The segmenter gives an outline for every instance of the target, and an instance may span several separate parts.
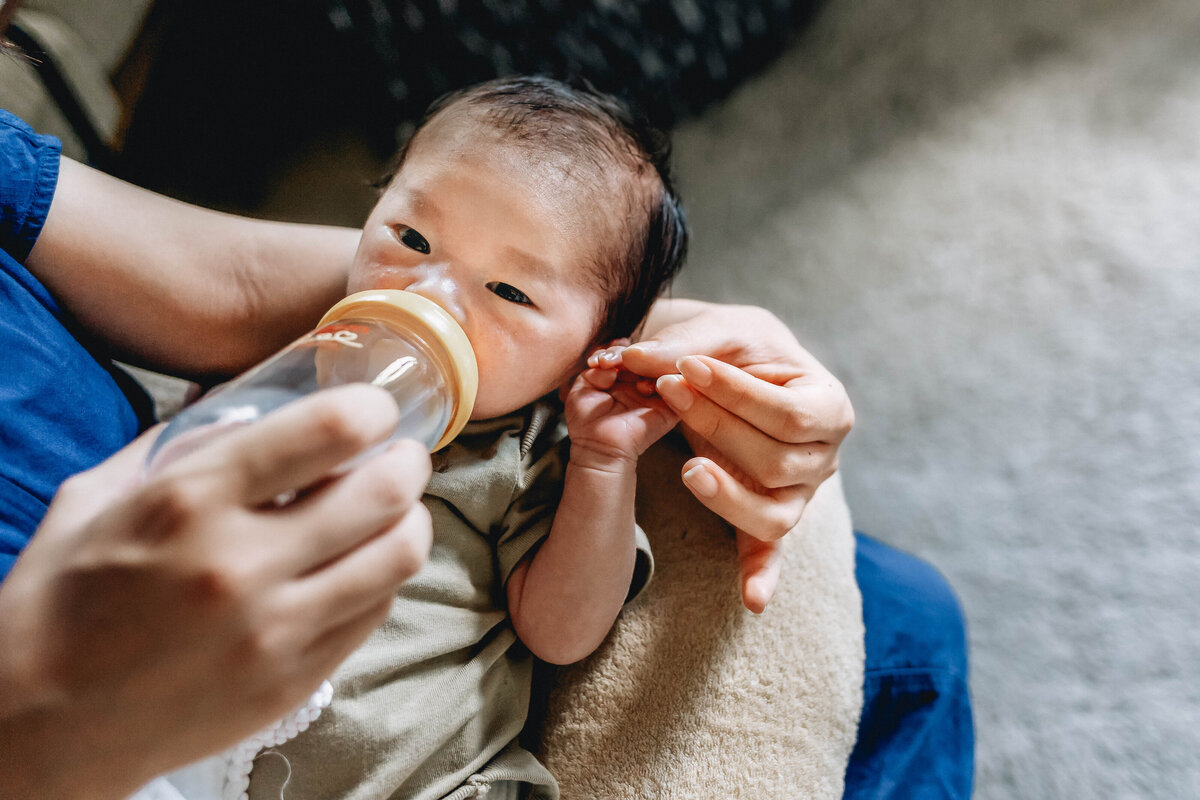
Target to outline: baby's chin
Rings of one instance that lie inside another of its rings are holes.
[[[491,402],[486,402],[481,399],[477,401],[470,417],[472,421],[491,419],[508,415],[528,405],[544,395],[537,395],[528,398],[521,402],[514,401],[501,403]]]

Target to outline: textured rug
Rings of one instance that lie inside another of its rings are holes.
[[[1179,798],[1200,796],[1200,597],[1200,148],[1200,3],[1188,2],[864,0],[829,4],[778,64],[677,136],[683,190],[692,210],[697,243],[676,293],[764,304],[779,313],[847,384],[860,420],[844,449],[843,476],[857,527],[931,559],[949,576],[963,599],[971,627],[979,798]]]

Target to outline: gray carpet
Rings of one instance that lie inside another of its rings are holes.
[[[831,4],[783,60],[724,105],[677,136],[682,181],[696,230],[696,247],[677,293],[758,303],[776,310],[848,385],[859,421],[844,449],[843,472],[857,526],[938,564],[957,587],[969,618],[978,737],[977,798],[1200,798],[1200,604],[1196,592],[1200,564],[1200,2],[866,0]]]

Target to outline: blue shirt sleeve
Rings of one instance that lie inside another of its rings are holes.
[[[61,149],[57,138],[38,135],[14,115],[0,109],[0,454],[0,581],[6,575],[38,525],[63,479],[97,464],[134,438],[147,421],[135,411],[138,390],[123,385],[109,357],[86,337],[50,293],[24,266],[47,218],[57,184]]]
[[[50,206],[57,180],[61,144],[56,138],[49,136],[38,136],[24,123],[9,112],[0,109],[0,248],[18,262],[24,262],[40,232]]]

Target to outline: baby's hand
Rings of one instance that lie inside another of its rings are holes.
[[[565,417],[571,442],[571,462],[587,466],[608,469],[634,466],[642,452],[677,425],[678,417],[656,394],[638,386],[639,377],[619,368],[619,354],[628,341],[622,340],[592,354],[588,360],[589,367],[576,378],[565,397]]]

